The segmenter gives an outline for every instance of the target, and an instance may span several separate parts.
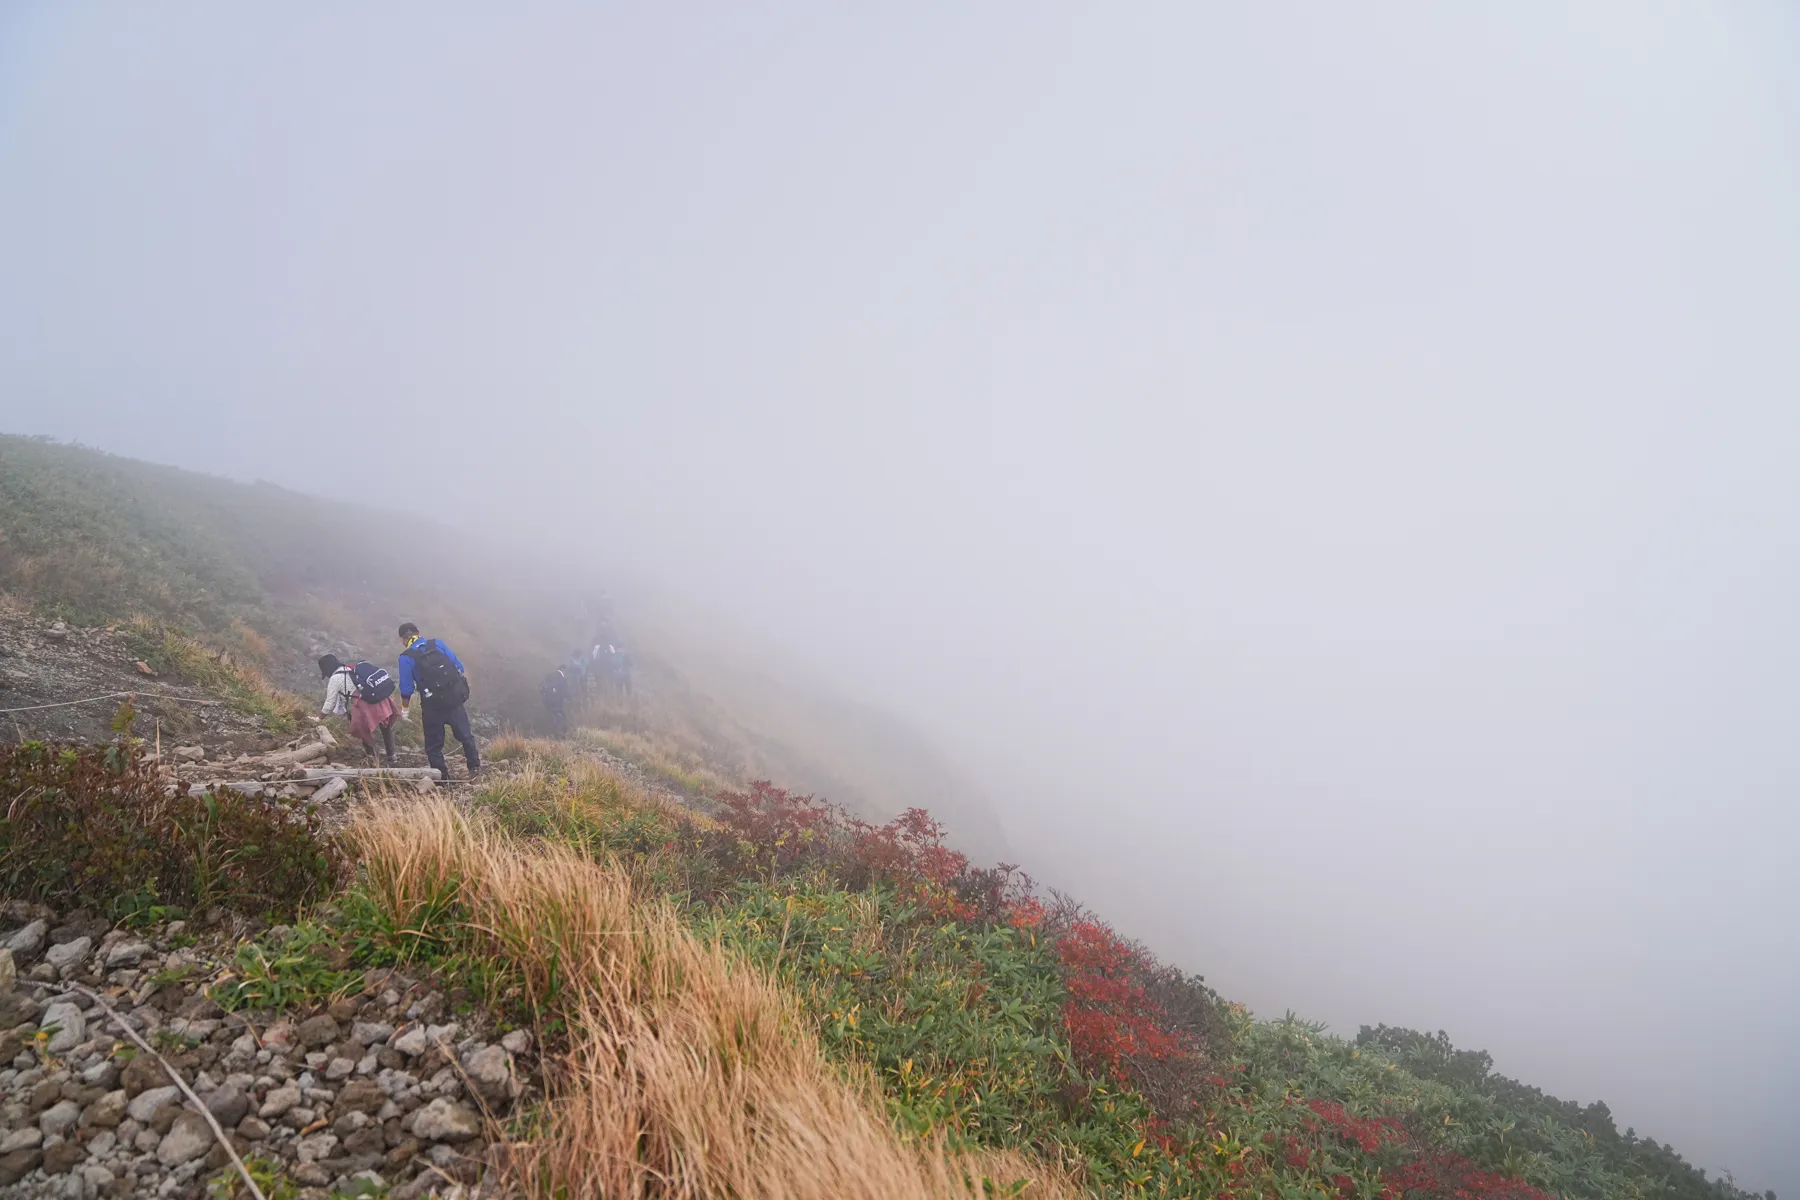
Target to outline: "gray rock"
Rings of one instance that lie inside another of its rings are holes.
[[[39,1117],[39,1128],[46,1137],[66,1135],[77,1123],[81,1115],[81,1108],[74,1100],[64,1099],[46,1110]]]
[[[48,923],[40,918],[31,922],[12,934],[4,946],[17,958],[29,958],[36,955],[43,947],[48,935]]]
[[[490,1045],[465,1057],[463,1065],[476,1091],[490,1103],[512,1099],[513,1091],[513,1077],[510,1056],[501,1045]]]
[[[40,1020],[40,1026],[58,1026],[58,1031],[51,1036],[47,1048],[51,1054],[65,1054],[86,1040],[86,1020],[81,1010],[71,1002],[64,1000],[50,1004],[45,1010]],[[61,947],[52,948],[52,954]]]
[[[172,1084],[161,1087],[146,1089],[130,1100],[126,1111],[130,1118],[140,1123],[148,1123],[163,1104],[180,1101],[181,1095],[180,1089]]]
[[[258,1111],[258,1116],[265,1121],[271,1120],[281,1116],[299,1104],[301,1099],[301,1088],[292,1084],[269,1091]]]
[[[38,1127],[26,1127],[8,1132],[0,1141],[0,1155],[8,1154],[21,1149],[27,1149],[41,1146],[44,1135]]]
[[[204,760],[205,756],[204,745],[176,746],[173,751],[173,757],[179,760],[191,762],[198,762]]]
[[[15,1183],[37,1167],[43,1160],[43,1152],[35,1147],[17,1150],[0,1156],[0,1186],[9,1185]]]
[[[501,1038],[500,1045],[508,1052],[515,1055],[525,1053],[530,1047],[532,1043],[532,1036],[529,1031],[522,1029],[516,1029],[507,1033]]]
[[[318,1050],[338,1040],[341,1035],[341,1029],[337,1021],[327,1014],[320,1014],[301,1023],[296,1032],[297,1037],[301,1044],[312,1050]]]
[[[295,1142],[296,1155],[301,1162],[313,1162],[330,1157],[339,1144],[340,1139],[334,1134],[327,1132],[320,1133],[299,1139]]]
[[[45,953],[45,962],[59,971],[79,963],[90,953],[93,947],[93,938],[84,935],[67,942],[53,946]]]
[[[268,1137],[270,1132],[270,1126],[257,1116],[246,1116],[236,1127],[237,1134],[249,1141],[259,1141]]]
[[[222,1127],[230,1128],[236,1125],[247,1115],[249,1108],[249,1099],[242,1090],[228,1082],[203,1098],[207,1108]]]
[[[351,1040],[363,1047],[373,1047],[386,1043],[395,1031],[393,1025],[382,1022],[356,1022],[352,1027]]]
[[[414,1134],[422,1140],[434,1142],[458,1142],[470,1140],[478,1135],[481,1129],[481,1121],[477,1114],[464,1105],[440,1097],[418,1111],[412,1125]]]
[[[0,946],[0,993],[10,993],[16,985],[17,969],[12,952]]]
[[[104,1128],[117,1127],[125,1118],[128,1102],[127,1094],[122,1088],[109,1092],[94,1102],[87,1110],[86,1119],[89,1125]]]
[[[426,1031],[423,1027],[415,1025],[391,1040],[390,1047],[410,1057],[415,1057],[424,1053],[431,1046]]]
[[[109,1169],[98,1164],[85,1166],[81,1171],[81,1177],[88,1186],[96,1191],[107,1188],[115,1182],[115,1174]]]
[[[142,960],[152,952],[152,947],[144,941],[126,940],[113,945],[106,953],[104,961],[108,969],[137,966]]]
[[[165,1166],[175,1167],[205,1155],[216,1144],[211,1128],[201,1115],[191,1112],[184,1112],[161,1140],[156,1150],[157,1160]]]

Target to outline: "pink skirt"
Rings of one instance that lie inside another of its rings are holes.
[[[378,728],[391,724],[398,716],[399,710],[395,696],[391,694],[380,702],[373,704],[367,703],[358,696],[353,696],[350,726],[351,735],[363,743],[374,742]]]

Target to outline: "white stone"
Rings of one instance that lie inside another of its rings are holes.
[[[76,1125],[81,1115],[81,1108],[75,1101],[66,1099],[45,1110],[39,1117],[39,1128],[46,1137],[61,1137]]]
[[[26,957],[36,954],[42,947],[48,935],[48,923],[40,918],[29,923],[14,933],[7,941],[6,948],[16,956]]]
[[[71,1002],[64,1000],[50,1004],[40,1018],[40,1028],[57,1027],[58,1031],[51,1035],[46,1049],[52,1054],[65,1054],[86,1040],[86,1020],[80,1009]]]
[[[148,1123],[154,1115],[164,1104],[180,1100],[181,1093],[179,1088],[172,1084],[142,1091],[127,1104],[127,1116],[140,1123]]]
[[[320,1133],[299,1139],[296,1143],[296,1154],[301,1162],[310,1162],[330,1157],[339,1143],[339,1138],[334,1134],[327,1132]]]
[[[466,1141],[478,1135],[481,1128],[480,1119],[471,1109],[441,1097],[434,1100],[416,1113],[413,1123],[413,1134],[423,1140],[434,1142],[457,1142]]]
[[[415,1057],[424,1053],[430,1044],[425,1028],[416,1025],[391,1040],[390,1044],[392,1048],[410,1057]]]
[[[215,1141],[210,1125],[197,1113],[185,1112],[178,1117],[168,1133],[161,1140],[157,1148],[157,1160],[165,1166],[174,1167],[191,1161],[208,1153]]]
[[[258,1112],[258,1116],[265,1121],[280,1117],[299,1104],[301,1097],[300,1087],[293,1085],[288,1085],[271,1091],[266,1097]]]
[[[515,1055],[525,1053],[531,1046],[532,1036],[529,1031],[522,1029],[516,1029],[509,1032],[502,1037],[500,1044],[508,1052]]]
[[[53,946],[45,953],[45,961],[58,970],[77,964],[89,954],[93,946],[92,938],[84,935],[68,942]]]
[[[136,940],[120,941],[106,952],[105,961],[107,968],[135,967],[152,952],[152,947],[147,942]]]
[[[35,1126],[13,1130],[0,1139],[0,1154],[6,1154],[17,1150],[34,1148],[41,1145],[44,1136],[41,1130]]]
[[[463,1063],[476,1092],[491,1102],[510,1098],[513,1093],[513,1078],[510,1056],[502,1045],[490,1045],[465,1057]]]

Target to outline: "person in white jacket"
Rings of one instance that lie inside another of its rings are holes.
[[[321,675],[327,682],[327,691],[320,715],[350,715],[350,732],[362,743],[370,759],[376,758],[374,739],[378,731],[385,747],[384,766],[396,766],[396,750],[393,726],[403,716],[393,693],[393,686],[385,671],[365,663],[347,667],[334,655],[326,654],[317,661]],[[378,673],[388,693],[376,701],[365,700],[357,675],[360,668],[366,681]]]

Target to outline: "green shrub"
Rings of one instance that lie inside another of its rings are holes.
[[[340,873],[341,858],[315,811],[233,792],[167,795],[129,738],[112,745],[79,747],[32,741],[0,749],[0,885],[7,893],[64,907],[85,906],[120,918],[225,905],[247,913],[286,913],[328,895]],[[129,727],[129,710],[121,713],[121,728]]]

